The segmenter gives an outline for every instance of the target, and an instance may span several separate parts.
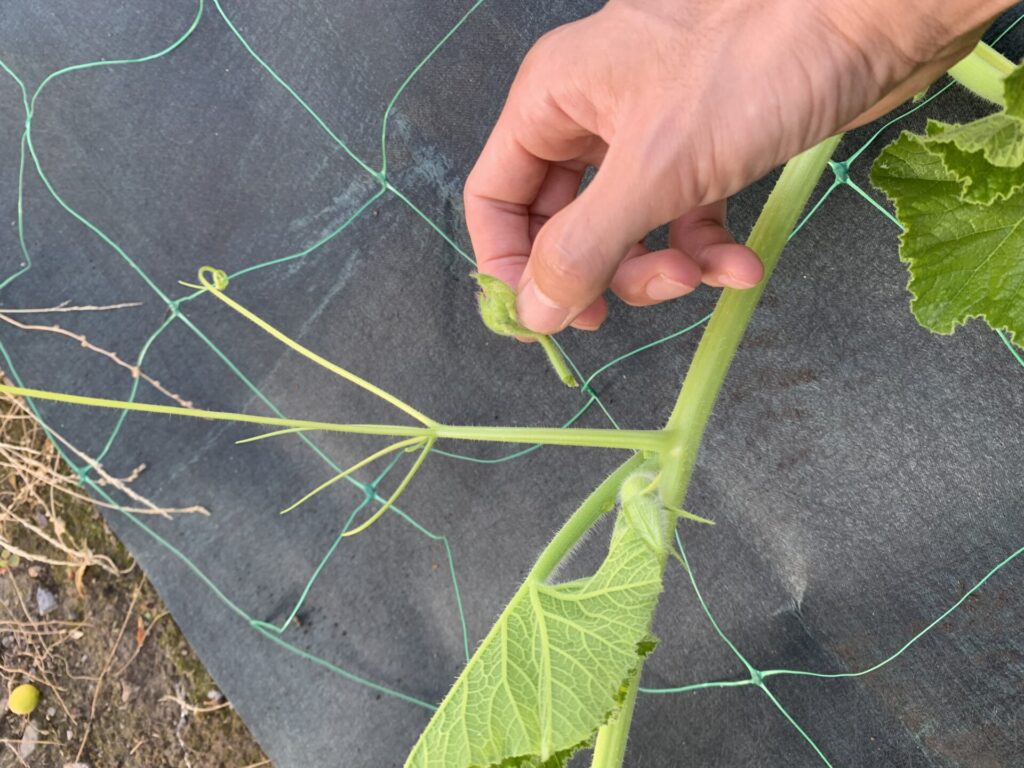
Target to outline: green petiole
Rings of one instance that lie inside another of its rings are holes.
[[[1004,106],[1004,96],[1003,79],[1014,71],[1016,65],[990,46],[981,41],[972,53],[949,70],[949,75],[962,85],[977,95],[1000,106]]]
[[[100,398],[21,387],[0,385],[0,392],[17,396],[102,408],[263,425],[281,428],[277,435],[300,431],[316,431],[438,440],[442,439],[519,444],[538,444],[660,452],[667,443],[661,430],[630,430],[540,427],[501,427],[446,425],[433,422],[432,426],[415,426],[372,424],[350,424],[283,418]],[[248,438],[242,442],[251,442],[255,438]]]

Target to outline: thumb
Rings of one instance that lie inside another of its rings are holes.
[[[641,164],[619,152],[610,149],[595,178],[578,197],[551,218],[538,233],[533,243],[529,260],[518,286],[517,314],[522,324],[536,332],[548,334],[562,330],[597,299],[608,287],[617,268],[632,247],[652,229],[671,218],[671,214],[659,210],[666,196],[658,194],[658,184],[640,174]],[[618,146],[629,146],[629,142],[619,141]]]

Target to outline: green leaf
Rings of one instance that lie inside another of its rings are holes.
[[[1005,112],[1007,114],[1020,119],[1024,119],[1024,65],[1014,70],[1004,81],[1004,90]]]
[[[442,703],[405,762],[406,768],[553,768],[565,766],[574,752],[591,744],[597,730],[619,711],[628,682],[655,645],[648,632],[662,584],[666,542],[656,552],[642,531],[620,513],[612,532],[607,557],[591,577],[558,584],[527,581],[516,593]],[[641,528],[647,529],[650,521],[643,521]]]
[[[961,196],[964,201],[988,205],[1000,198],[1005,199],[1024,187],[1024,176],[1018,166],[1006,167],[992,163],[986,158],[983,150],[968,151],[963,149],[953,140],[946,142],[949,136],[946,131],[947,125],[934,121],[929,121],[927,128],[928,137],[935,140],[931,151],[940,156],[947,171],[962,183]]]
[[[492,276],[480,273],[471,273],[481,289],[477,296],[481,317],[488,329],[501,336],[529,338],[538,341],[547,355],[552,366],[564,384],[570,387],[578,387],[578,383],[562,353],[549,336],[532,331],[521,324],[516,313],[516,292],[501,280]]]
[[[1005,168],[1018,168],[1024,160],[1024,126],[1021,119],[1004,113],[998,113],[963,125],[947,124],[930,120],[927,131],[928,138],[937,144],[950,143],[963,152],[979,152],[987,162],[994,166]]]
[[[923,137],[905,132],[882,152],[872,168],[872,182],[889,197],[905,230],[900,240],[900,256],[910,269],[911,310],[923,327],[947,335],[971,318],[982,317],[993,329],[1005,329],[1012,339],[1024,339],[1024,73],[1020,67],[1005,80],[1008,109],[964,125],[952,125],[931,121]]]

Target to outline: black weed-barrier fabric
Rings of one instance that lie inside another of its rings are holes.
[[[142,302],[137,308],[46,317],[129,360],[196,407],[337,421],[398,421],[400,414],[294,354],[207,295],[170,307],[207,263],[236,274],[227,292],[290,335],[443,421],[468,424],[561,425],[588,402],[588,394],[563,388],[536,349],[488,335],[475,316],[460,191],[525,50],[545,30],[595,9],[581,2],[479,3],[395,100],[387,123],[388,190],[368,171],[381,167],[381,119],[400,84],[470,9],[469,1],[291,2],[221,0],[221,9],[245,40],[352,152],[348,154],[244,47],[215,5],[203,8],[194,34],[156,61],[69,72],[49,82],[34,105],[32,146],[57,195],[120,246],[118,252],[58,205],[27,160],[23,226],[31,267],[23,272],[17,225],[19,149],[26,113],[16,81],[0,71],[0,306],[7,308]],[[848,184],[841,184],[793,239],[750,327],[711,422],[686,507],[718,524],[681,528],[696,579],[723,631],[757,667],[842,672],[864,670],[895,652],[1023,543],[1024,370],[1000,339],[977,321],[947,339],[924,332],[910,316],[895,224]],[[278,767],[400,765],[431,712],[388,691],[436,705],[560,521],[621,457],[613,452],[547,448],[489,465],[433,455],[399,503],[374,529],[336,546],[287,631],[277,633],[364,493],[343,482],[287,516],[277,512],[378,443],[368,439],[287,437],[238,447],[253,427],[111,411],[39,402],[46,423],[117,476],[147,464],[133,488],[161,506],[204,505],[211,515],[164,519],[106,515],[149,575],[211,672]],[[835,766],[1024,766],[1020,713],[1024,692],[1024,562],[1013,562],[892,664],[859,679],[774,678],[768,686]],[[760,690],[740,687],[641,697],[626,761],[630,766],[817,766],[822,760]],[[175,41],[197,13],[193,0],[154,0],[52,3],[8,0],[0,10],[0,57],[32,93],[48,74],[70,64],[149,55]],[[656,688],[747,676],[709,624],[681,568],[673,569],[655,624],[662,644],[645,669],[643,685]],[[4,369],[28,386],[123,399],[134,395],[131,373],[69,339],[3,325]],[[619,363],[593,380],[593,389],[620,426],[654,429],[666,418],[701,331],[697,329]],[[584,375],[628,351],[688,326],[709,313],[717,292],[703,288],[692,297],[656,309],[632,310],[615,303],[605,330],[559,337]],[[889,128],[850,166],[850,179],[876,201],[865,174],[878,150],[903,128],[921,129],[926,117],[969,120],[987,107],[954,87]],[[745,236],[770,188],[770,177],[733,199],[731,226]],[[846,159],[870,139],[881,123],[846,136],[836,157]],[[583,573],[599,558],[602,536],[593,536],[570,569]],[[446,449],[495,459],[516,447],[444,445]],[[1024,24],[997,44],[1010,56],[1024,54]],[[607,417],[593,404],[577,423],[607,427]],[[136,400],[171,402],[144,382]],[[396,469],[379,486],[385,495],[400,477]]]

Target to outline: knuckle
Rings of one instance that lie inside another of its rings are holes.
[[[542,257],[544,267],[542,271],[546,284],[542,287],[546,290],[553,288],[559,294],[575,293],[592,282],[594,269],[593,261],[580,249],[560,241],[556,241],[546,245]]]
[[[527,52],[520,67],[520,73],[527,76],[535,72],[538,68],[543,69],[557,53],[559,47],[560,29],[556,28],[547,32],[537,39]]]

